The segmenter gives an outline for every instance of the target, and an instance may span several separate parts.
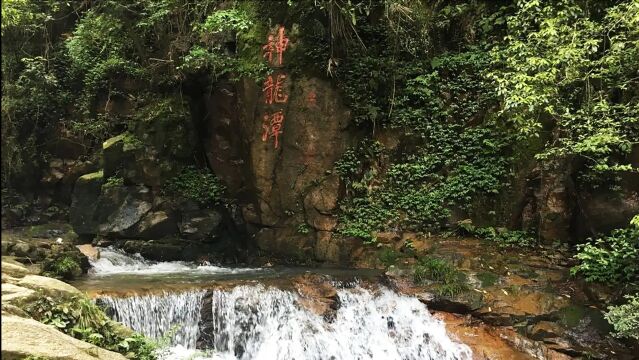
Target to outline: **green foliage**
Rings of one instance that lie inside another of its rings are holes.
[[[199,40],[192,45],[187,54],[182,57],[182,63],[176,68],[187,74],[198,74],[208,70],[216,78],[229,75],[232,79],[249,78],[259,80],[265,76],[269,69],[260,54],[261,44],[266,38],[266,29],[263,23],[258,21],[256,10],[252,2],[238,2],[231,8],[216,10],[210,14],[200,23],[194,22],[193,29],[199,36]],[[227,43],[231,36],[235,43],[234,50],[228,49]]]
[[[224,192],[224,187],[215,175],[206,169],[200,169],[190,166],[183,169],[180,174],[168,180],[165,186],[165,191],[193,200],[205,206],[213,206],[221,204],[223,200],[222,196]]]
[[[612,7],[598,4],[587,7],[577,0],[563,0],[549,3],[517,1],[513,13],[507,17],[508,30],[504,42],[495,44],[492,50],[493,66],[491,77],[496,83],[503,102],[502,114],[513,123],[524,137],[539,136],[544,120],[555,125],[554,140],[537,158],[542,159],[553,157],[578,156],[585,160],[589,168],[598,172],[633,171],[632,167],[624,162],[624,158],[630,151],[632,142],[639,136],[639,114],[636,72],[639,68],[639,4],[635,1],[623,1]]]
[[[28,305],[26,310],[33,318],[46,324],[52,325],[61,331],[76,338],[106,349],[121,353],[131,358],[142,360],[156,360],[156,346],[140,334],[135,333],[131,336],[124,336],[113,321],[109,320],[102,310],[89,299],[83,296],[77,296],[70,299],[54,299],[44,295]]]
[[[467,278],[463,272],[457,270],[454,265],[444,259],[429,257],[422,257],[414,267],[414,272],[413,279],[415,283],[420,284],[431,283],[435,284],[436,290],[440,295],[449,296],[455,296],[468,290]]]
[[[601,237],[594,239],[589,239],[589,243],[583,244],[577,246],[578,252],[575,258],[581,263],[570,270],[573,275],[578,274],[583,275],[588,282],[616,283],[636,282],[639,281],[639,226],[631,225],[629,228],[613,230],[610,235]]]
[[[44,266],[44,270],[49,274],[55,277],[66,279],[74,279],[82,274],[82,270],[79,263],[77,258],[73,256],[68,255],[64,255],[57,258],[50,262],[45,262]]]
[[[226,31],[243,32],[249,32],[250,27],[254,25],[254,22],[247,12],[236,8],[219,10],[208,16],[203,24],[197,27],[201,33],[209,32],[214,33],[218,33]]]
[[[494,242],[500,247],[506,248],[509,247],[515,248],[530,247],[537,245],[537,241],[533,234],[524,231],[516,230],[509,230],[505,228],[483,227],[477,227],[467,220],[458,223],[458,231],[461,235],[474,236]]]
[[[384,266],[388,267],[397,263],[397,261],[401,256],[402,255],[395,250],[391,248],[386,247],[381,250],[380,250],[378,254],[378,258]]]
[[[308,224],[304,223],[300,224],[299,224],[297,228],[297,232],[301,234],[309,234],[311,230],[311,228]]]
[[[3,81],[2,88],[3,92],[2,111],[2,137],[3,141],[2,164],[2,181],[5,186],[12,182],[16,176],[29,176],[29,170],[39,166],[45,160],[37,148],[44,139],[47,132],[53,132],[59,122],[65,115],[66,93],[61,87],[57,75],[47,67],[47,62],[45,58],[38,56],[32,58],[22,58],[20,62],[22,68],[16,80],[12,82]]]
[[[608,311],[605,315],[605,317],[615,330],[615,336],[623,338],[632,338],[639,341],[639,294],[634,295],[626,295],[627,303],[621,305],[608,307]]]
[[[335,165],[335,170],[346,182],[351,199],[344,200],[339,231],[344,234],[362,237],[370,241],[370,232],[398,228],[416,231],[439,231],[445,226],[453,210],[472,211],[473,203],[481,199],[495,197],[507,183],[511,174],[512,150],[516,141],[511,129],[501,123],[490,111],[497,105],[498,95],[492,81],[484,75],[491,62],[491,57],[481,43],[465,44],[454,50],[446,50],[435,56],[429,54],[432,44],[429,38],[451,23],[472,17],[471,25],[476,26],[483,17],[481,9],[467,4],[462,7],[446,6],[438,10],[394,4],[395,9],[385,9],[387,19],[375,26],[367,24],[357,28],[367,47],[365,51],[353,50],[338,69],[338,83],[353,110],[354,120],[363,127],[370,123],[374,129],[384,127],[398,133],[400,146],[396,149],[383,152],[372,161],[357,149],[348,151]],[[433,17],[437,25],[429,29]]]
[[[123,186],[124,184],[124,178],[120,176],[112,176],[108,178],[105,181],[102,186],[103,188],[116,187]]]

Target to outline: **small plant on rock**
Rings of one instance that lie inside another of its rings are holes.
[[[468,286],[466,277],[464,273],[458,270],[448,260],[432,257],[422,257],[414,267],[414,272],[413,279],[416,284],[424,284],[430,282],[436,285],[436,290],[440,295],[449,296],[454,296],[468,290]]]

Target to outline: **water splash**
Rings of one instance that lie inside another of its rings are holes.
[[[96,260],[91,260],[92,269],[90,270],[92,275],[99,276],[118,274],[160,274],[181,273],[204,274],[235,274],[259,271],[262,269],[256,268],[233,268],[221,267],[210,265],[198,265],[194,263],[182,261],[161,262],[157,262],[144,259],[140,254],[130,255],[120,250],[108,247],[110,248],[100,248],[100,258]]]
[[[359,287],[338,290],[339,307],[330,321],[302,306],[296,293],[257,285],[242,285],[229,290],[213,290],[205,296],[210,296],[210,315],[209,323],[200,324],[200,334],[193,336],[197,329],[196,314],[200,309],[196,301],[202,301],[202,293],[194,293],[166,296],[161,300],[130,298],[111,300],[120,303],[115,312],[131,312],[136,315],[118,314],[116,318],[148,335],[154,336],[162,331],[151,331],[157,328],[166,328],[167,318],[179,314],[193,314],[181,319],[177,323],[189,323],[189,335],[172,344],[177,344],[161,357],[166,359],[303,360],[348,360],[352,359],[389,360],[435,359],[440,360],[468,360],[472,358],[471,350],[465,345],[452,341],[446,333],[444,324],[431,316],[425,305],[414,298],[397,294],[387,289],[381,289],[375,292]],[[195,351],[195,338],[202,337],[202,331],[209,337],[207,352]],[[153,302],[168,304],[158,309]],[[193,301],[183,301],[184,296],[192,297]]]
[[[188,292],[154,295],[119,297],[106,296],[99,298],[98,302],[106,308],[108,313],[112,314],[114,319],[125,324],[134,330],[154,339],[162,339],[170,336],[169,342],[173,345],[179,345],[195,349],[198,335],[198,325],[200,318],[202,299],[205,293],[204,291],[188,291]]]

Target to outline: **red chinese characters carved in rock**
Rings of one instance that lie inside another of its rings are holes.
[[[268,35],[267,44],[262,47],[263,51],[263,57],[267,59],[269,63],[276,65],[283,65],[283,54],[286,50],[288,46],[289,40],[285,35],[285,30],[284,26],[280,26],[277,34],[277,38],[272,35]],[[274,52],[277,56],[277,62],[274,63],[274,58],[273,56]]]
[[[265,114],[263,118],[263,122],[262,126],[263,130],[262,135],[262,141],[267,141],[270,137],[274,138],[274,147],[277,149],[279,145],[279,135],[283,133],[282,128],[284,119],[284,115],[282,109],[272,114]]]
[[[313,90],[312,90],[308,93],[307,98],[307,105],[311,107],[317,106],[316,105],[317,99],[317,95],[315,91]]]
[[[273,80],[273,76],[269,75],[264,83],[262,91],[263,91],[265,98],[265,104],[282,103],[286,103],[288,99],[288,95],[283,93],[283,87],[286,76],[285,74],[278,74],[275,81]]]

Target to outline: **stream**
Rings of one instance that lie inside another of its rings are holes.
[[[289,267],[255,268],[231,268],[180,262],[153,262],[112,249],[103,248],[99,259],[92,262],[93,268],[87,277],[73,284],[93,296],[112,318],[166,345],[160,357],[167,360],[206,359],[276,360],[303,359],[331,360],[370,359],[390,360],[397,359],[472,359],[472,353],[469,347],[451,339],[446,332],[444,323],[431,315],[425,305],[415,298],[393,292],[376,281],[379,271],[361,270],[293,268]],[[294,279],[306,274],[318,275],[327,279],[336,290],[334,303],[328,311],[316,311],[296,290]]]

